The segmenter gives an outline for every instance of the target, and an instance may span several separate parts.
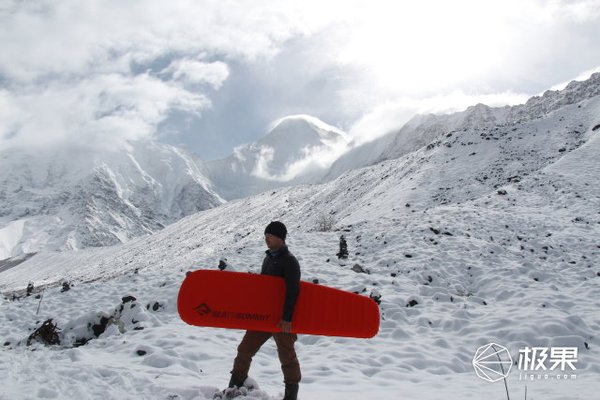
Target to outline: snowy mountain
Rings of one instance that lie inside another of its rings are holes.
[[[327,180],[335,178],[349,170],[375,164],[382,161],[398,158],[420,148],[434,139],[444,133],[478,129],[493,129],[497,127],[508,125],[516,126],[516,124],[543,117],[554,111],[577,102],[592,98],[600,94],[600,73],[595,73],[587,81],[572,81],[565,89],[558,91],[547,91],[541,96],[535,96],[522,105],[494,108],[481,104],[470,107],[462,112],[446,115],[417,115],[397,131],[393,131],[373,141],[365,143],[350,149],[335,161],[324,179]]]
[[[275,122],[269,132],[255,143],[237,147],[232,155],[224,159],[207,162],[211,178],[220,194],[227,199],[240,198],[278,187],[317,181],[325,174],[333,162],[346,148],[349,142],[347,134],[313,117],[305,115],[298,115],[283,118]]]
[[[283,220],[289,228],[288,243],[302,267],[302,279],[381,298],[382,320],[378,336],[369,340],[300,335],[296,346],[303,372],[300,399],[396,399],[399,395],[413,399],[507,398],[503,382],[488,383],[476,376],[472,363],[477,348],[495,342],[508,348],[514,363],[505,383],[511,398],[539,398],[554,400],[595,398],[600,388],[600,241],[600,94],[596,75],[588,81],[569,85],[576,94],[554,93],[527,102],[533,107],[491,109],[481,105],[470,109],[471,119],[456,114],[456,125],[439,126],[437,135],[424,145],[397,158],[344,173],[331,182],[282,188],[240,199],[186,217],[156,233],[110,247],[70,252],[41,252],[28,259],[0,264],[0,337],[0,383],[7,398],[96,398],[211,399],[215,390],[225,387],[242,331],[187,326],[178,318],[176,295],[187,270],[216,267],[223,256],[238,271],[259,272],[264,250],[263,231],[269,220]],[[520,348],[529,347],[577,348],[576,370],[551,371],[549,364],[540,379],[519,370]],[[274,346],[270,341],[256,357],[249,375],[261,386],[252,397],[267,400],[282,398],[281,376]],[[24,344],[31,331],[51,317],[61,330],[64,341],[61,345]],[[108,315],[119,320],[97,336],[89,328]],[[21,297],[29,280],[40,290],[46,288],[42,298]],[[337,259],[341,234],[348,240],[349,259]],[[321,219],[332,218],[332,230],[318,231]],[[75,334],[85,337],[87,345],[74,347]],[[73,282],[71,290],[61,293],[61,281]],[[124,299],[135,296],[135,307]]]
[[[187,215],[222,204],[223,200],[213,191],[199,160],[177,148],[150,142],[136,142],[121,151],[101,151],[86,149],[7,150],[0,153],[0,259],[43,250],[67,250],[116,244],[137,236],[154,232]]]

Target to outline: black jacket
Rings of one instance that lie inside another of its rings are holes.
[[[295,256],[289,251],[288,247],[284,245],[280,250],[273,255],[268,249],[266,252],[266,256],[263,262],[260,274],[283,277],[285,279],[286,291],[282,319],[286,321],[292,321],[293,314],[299,292],[300,284],[300,266]]]

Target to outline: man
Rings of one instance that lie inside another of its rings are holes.
[[[287,230],[283,222],[275,221],[267,225],[264,233],[267,247],[266,256],[262,265],[261,274],[281,277],[285,279],[286,294],[281,319],[278,325],[280,332],[269,332],[247,331],[238,347],[229,384],[229,393],[236,395],[236,388],[241,388],[248,376],[251,362],[253,357],[267,340],[272,337],[275,341],[284,377],[285,393],[283,400],[297,400],[297,396],[301,374],[299,363],[295,351],[294,344],[297,339],[297,335],[292,333],[292,319],[300,285],[300,268],[297,259],[289,250],[285,242],[287,234]]]

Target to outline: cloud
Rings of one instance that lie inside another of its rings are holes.
[[[270,173],[270,164],[273,160],[275,155],[273,148],[267,146],[261,147],[260,152],[257,156],[256,164],[251,174],[252,175],[266,180],[282,182],[290,182],[297,178],[308,179],[319,177],[348,149],[348,143],[341,139],[340,141],[321,146],[307,146],[301,149],[301,154],[298,159],[286,165],[284,170],[277,174]]]
[[[28,2],[13,1],[1,11],[0,37],[2,41],[3,58],[0,73],[8,78],[26,81],[52,74],[87,74],[93,72],[127,72],[131,63],[145,64],[168,55],[202,54],[226,57],[251,59],[276,52],[279,44],[289,37],[302,31],[295,22],[288,2],[284,1],[277,5],[273,5],[266,1],[259,1],[248,4],[225,1],[207,1],[177,0],[166,2],[124,2],[116,0],[93,0],[82,2],[72,0],[38,1]]]
[[[147,74],[141,74],[133,77],[111,74],[80,80],[74,85],[61,82],[53,82],[41,88],[36,85],[13,92],[1,91],[0,102],[8,106],[4,108],[2,132],[4,132],[1,143],[3,147],[69,145],[92,147],[111,148],[124,145],[127,141],[151,136],[156,126],[172,109],[179,109],[188,112],[196,112],[209,105],[209,101],[205,96],[189,92],[175,84],[157,79]]]
[[[561,82],[551,87],[549,90],[563,90],[570,82],[574,80],[577,81],[583,81],[589,79],[591,75],[595,73],[600,72],[600,66],[599,66],[583,72],[577,76],[573,79],[569,79],[568,81]],[[544,93],[540,93],[540,95],[542,94]]]
[[[47,145],[54,142],[119,143],[133,138],[150,137],[183,142],[210,158],[209,148],[218,148],[222,154],[263,134],[269,122],[289,114],[309,113],[353,133],[357,140],[369,140],[407,120],[414,112],[439,112],[465,108],[468,102],[513,102],[524,94],[533,95],[598,66],[600,55],[600,10],[597,0],[562,1],[510,0],[484,2],[474,0],[402,2],[288,0],[243,2],[228,0],[174,0],[166,2],[125,2],[118,0],[4,0],[0,8],[0,149],[18,145]]]
[[[24,2],[13,0],[0,5],[0,102],[2,106],[0,128],[0,149],[16,146],[44,146],[63,143],[118,145],[128,140],[145,137],[154,137],[161,122],[178,111],[197,116],[211,105],[211,91],[219,90],[229,75],[228,63],[234,60],[245,62],[272,57],[286,39],[307,33],[312,25],[294,15],[294,2],[251,2],[177,0],[166,2],[125,2],[114,0],[92,0],[84,2],[73,0],[41,0]]]
[[[189,84],[209,84],[215,89],[219,89],[220,87],[227,78],[229,74],[229,67],[223,62],[218,61],[210,63],[188,59],[179,59],[173,61],[170,65],[161,72],[161,74],[171,75],[173,79],[182,81]]]
[[[287,166],[286,172],[275,178],[278,180],[287,182],[299,177],[318,177],[331,167],[336,160],[348,149],[348,144],[343,140],[329,146],[323,146],[305,147],[303,150],[303,157]]]
[[[445,114],[462,111],[472,105],[480,103],[492,106],[499,106],[521,104],[525,102],[529,96],[525,94],[518,94],[510,92],[476,95],[467,94],[461,91],[455,91],[450,93],[426,98],[405,98],[379,105],[358,120],[352,127],[350,134],[354,139],[355,145],[371,141],[401,127],[405,123],[416,114]]]

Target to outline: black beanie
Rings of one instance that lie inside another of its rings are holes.
[[[282,222],[276,221],[272,221],[274,222],[269,223],[265,230],[265,235],[267,234],[271,234],[276,236],[280,238],[285,241],[287,233],[287,230],[285,226]]]

